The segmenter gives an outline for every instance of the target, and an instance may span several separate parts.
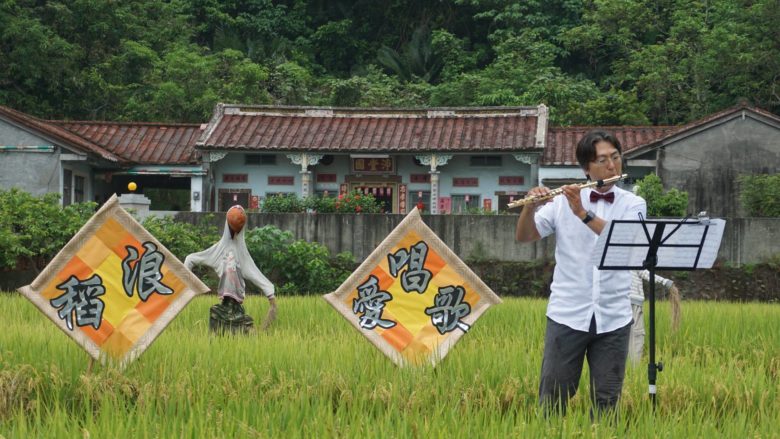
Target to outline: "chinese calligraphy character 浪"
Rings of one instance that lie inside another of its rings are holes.
[[[145,242],[143,245],[145,249],[145,253],[139,259],[138,250],[131,246],[125,246],[128,253],[126,258],[122,261],[123,279],[123,286],[126,293],[130,298],[133,294],[133,290],[136,289],[142,301],[146,301],[151,294],[155,292],[159,294],[166,295],[172,294],[173,290],[161,283],[162,276],[161,267],[164,261],[164,257],[162,253],[158,252],[155,244],[151,242]],[[130,263],[137,261],[131,268]]]
[[[81,327],[90,325],[97,330],[101,325],[104,302],[97,297],[105,294],[105,288],[102,284],[102,279],[95,273],[91,278],[81,281],[75,276],[71,275],[68,280],[56,286],[56,288],[65,291],[62,295],[50,300],[51,305],[58,310],[58,316],[65,321],[69,330],[73,331],[73,318],[75,313],[76,325]]]
[[[425,309],[425,313],[431,316],[431,321],[441,335],[459,328],[466,333],[471,326],[459,320],[471,313],[471,307],[467,302],[463,302],[465,291],[463,287],[459,286],[448,286],[440,288],[434,299],[434,306]]]
[[[382,319],[382,315],[386,302],[392,300],[392,296],[388,292],[379,290],[378,280],[375,276],[370,275],[368,280],[358,287],[358,298],[353,300],[353,310],[354,314],[363,313],[360,317],[360,327],[366,329],[374,329],[377,325],[385,329],[393,327],[397,324],[390,320],[386,320]]]
[[[405,249],[400,249],[394,254],[388,254],[388,261],[391,276],[397,277],[400,270],[408,265],[408,269],[402,273],[401,284],[405,292],[417,291],[420,295],[425,292],[431,279],[432,275],[430,271],[425,269],[425,262],[428,250],[428,245],[423,241],[421,241],[411,247],[409,252]]]

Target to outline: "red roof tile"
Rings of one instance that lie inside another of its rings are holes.
[[[678,130],[676,126],[639,126],[629,127],[614,126],[610,127],[549,127],[546,145],[541,164],[546,166],[563,165],[578,165],[575,154],[576,144],[586,132],[595,129],[600,129],[614,134],[621,143],[622,151],[626,153]]]
[[[120,157],[89,140],[85,139],[58,125],[12,109],[4,106],[0,106],[0,116],[7,118],[21,125],[34,129],[43,135],[48,136],[64,145],[80,151],[94,154],[106,160],[113,162],[122,163],[127,161]]]
[[[536,132],[539,111],[537,107],[446,109],[415,110],[407,109],[356,109],[281,107],[250,107],[228,106],[220,104],[203,137],[198,142],[198,148],[218,150],[381,152],[462,151],[512,151],[537,149]]]
[[[81,121],[50,121],[52,123],[70,131],[87,140],[99,145],[109,151],[137,164],[158,164],[162,165],[181,164],[197,164],[199,156],[194,146],[201,133],[200,125],[188,124],[132,123]]]

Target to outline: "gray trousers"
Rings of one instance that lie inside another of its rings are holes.
[[[545,339],[545,344],[539,393],[539,401],[547,413],[555,411],[565,414],[568,399],[576,394],[583,366],[583,360],[587,358],[590,371],[590,395],[594,408],[599,412],[611,409],[616,406],[620,396],[624,379],[629,342],[629,335],[631,324],[611,332],[596,335],[595,318],[591,322],[590,331],[585,332],[572,329],[548,318]]]

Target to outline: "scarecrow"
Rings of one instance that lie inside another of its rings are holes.
[[[249,253],[245,242],[244,229],[247,218],[243,206],[237,205],[230,208],[227,213],[226,222],[221,240],[206,250],[188,255],[185,259],[185,266],[190,269],[195,265],[204,265],[213,269],[219,277],[218,294],[222,302],[210,308],[210,330],[214,332],[249,332],[253,327],[253,318],[246,314],[242,304],[245,298],[246,279],[258,287],[269,300],[270,304],[269,312],[261,329],[265,330],[275,318],[276,312],[275,290],[273,285],[256,266]]]

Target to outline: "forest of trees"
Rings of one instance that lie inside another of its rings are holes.
[[[0,103],[43,118],[189,122],[207,122],[216,102],[263,104],[381,107],[549,105],[553,124],[679,124],[745,101],[780,114],[780,5],[777,0],[291,0],[0,0]]]

